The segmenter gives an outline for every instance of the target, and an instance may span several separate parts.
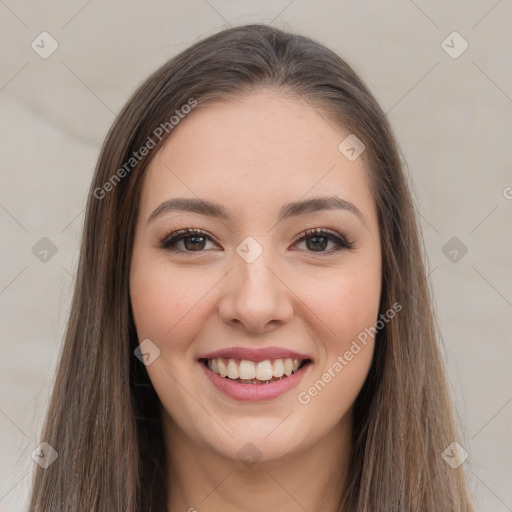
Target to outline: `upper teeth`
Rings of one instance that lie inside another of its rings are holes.
[[[223,358],[217,358],[215,359],[208,359],[208,366],[214,373],[218,374],[222,377],[227,377],[231,379],[241,379],[245,380],[252,379],[257,379],[263,381],[269,380],[273,377],[281,377],[284,375],[288,376],[299,369],[302,360],[289,358],[283,359],[267,360],[256,362],[245,360],[236,360],[231,358],[227,360]]]

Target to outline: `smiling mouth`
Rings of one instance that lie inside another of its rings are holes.
[[[244,360],[220,357],[213,359],[201,359],[200,361],[214,373],[222,377],[241,384],[257,384],[255,385],[267,384],[284,379],[297,372],[306,365],[311,363],[311,359],[294,359],[290,358],[267,360],[255,362],[248,360]]]

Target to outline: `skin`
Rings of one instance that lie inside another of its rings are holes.
[[[130,272],[131,301],[139,340],[150,339],[161,353],[146,369],[162,404],[163,426],[169,467],[169,511],[201,510],[216,511],[335,511],[343,488],[350,452],[352,406],[368,373],[374,348],[373,337],[307,404],[299,403],[298,394],[308,390],[347,350],[364,329],[376,324],[381,288],[381,251],[376,207],[370,191],[363,157],[350,162],[337,148],[349,132],[328,122],[307,103],[275,90],[261,90],[239,99],[198,108],[180,123],[150,163],[142,187]],[[256,348],[278,346],[310,355],[313,361],[298,386],[270,401],[243,403],[221,394],[208,380],[197,358],[214,350],[235,346]],[[162,202],[175,197],[198,198],[221,203],[233,217],[229,221],[191,212],[165,212],[148,223],[149,216]],[[286,202],[334,195],[355,204],[365,219],[341,208],[311,212],[277,222],[278,211]],[[332,241],[317,251],[310,241],[295,241],[308,228],[326,228],[353,242],[353,248],[332,252],[338,245]],[[174,245],[183,252],[160,248],[160,242],[173,231],[188,227],[203,230],[212,235],[198,250],[181,240]],[[262,255],[249,264],[237,254],[236,247],[249,235],[263,247]],[[252,466],[242,463],[236,454],[250,441],[262,457]]]

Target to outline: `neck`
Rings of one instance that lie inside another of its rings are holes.
[[[246,466],[238,461],[228,459],[205,447],[199,446],[164,413],[164,430],[167,458],[169,499],[168,512],[191,512],[204,510],[228,512],[274,510],[281,512],[321,512],[337,512],[347,475],[351,443],[351,421],[348,413],[339,424],[316,443],[276,460],[260,461],[251,466]]]

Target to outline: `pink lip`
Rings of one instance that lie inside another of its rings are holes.
[[[308,369],[311,363],[305,365],[290,376],[274,382],[266,384],[244,384],[238,383],[228,378],[220,376],[212,371],[201,361],[200,364],[212,384],[223,393],[230,397],[240,401],[253,402],[273,399],[281,395],[287,391],[298,385],[303,376]]]
[[[258,349],[254,349],[243,347],[234,347],[217,350],[202,356],[198,359],[212,359],[221,358],[243,359],[255,362],[267,360],[282,359],[288,358],[305,360],[306,359],[312,359],[311,356],[293,351],[276,347],[271,347]]]

